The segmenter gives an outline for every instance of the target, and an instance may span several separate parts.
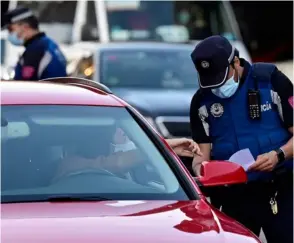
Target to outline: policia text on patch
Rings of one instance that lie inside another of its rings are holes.
[[[288,101],[293,95],[293,83],[272,64],[261,63],[251,64],[239,57],[238,53],[228,40],[220,36],[212,36],[200,42],[190,56],[197,70],[200,88],[194,96],[191,102],[190,117],[192,137],[200,146],[203,156],[193,158],[193,170],[197,175],[202,161],[208,161],[212,158],[218,160],[228,160],[232,154],[242,149],[249,148],[256,161],[248,170],[248,184],[216,189],[211,196],[212,203],[218,206],[222,206],[222,210],[227,214],[245,225],[258,235],[262,227],[269,243],[278,242],[293,242],[293,144],[293,109]]]

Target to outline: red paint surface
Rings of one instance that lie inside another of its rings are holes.
[[[33,243],[44,243],[85,242],[89,243],[106,242],[112,243],[117,242],[125,243],[146,242],[150,243],[154,242],[183,242],[187,243],[191,242],[212,243],[225,242],[240,243],[259,242],[254,235],[238,223],[218,212],[214,212],[208,204],[202,200],[196,201],[121,201],[74,203],[34,203],[2,204],[2,215],[1,226],[2,234],[1,238],[4,243],[26,242]]]
[[[87,105],[110,106],[124,106],[123,103],[116,99],[113,95],[109,95],[101,91],[87,89],[71,85],[58,84],[48,83],[28,82],[22,81],[0,81],[1,93],[1,104],[4,105],[39,104],[73,105]]]

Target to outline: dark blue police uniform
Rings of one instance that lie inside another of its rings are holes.
[[[293,136],[287,129],[293,127],[293,109],[288,102],[289,98],[293,96],[293,83],[272,64],[259,63],[250,65],[247,61],[241,58],[241,65],[244,69],[242,77],[236,93],[228,98],[221,98],[214,94],[211,90],[224,84],[228,73],[228,67],[232,64],[235,54],[235,50],[225,38],[218,36],[214,36],[197,45],[191,56],[199,75],[200,88],[194,96],[191,103],[190,118],[193,139],[198,143],[212,143],[212,158],[219,160],[228,160],[232,154],[240,150],[249,148],[255,159],[260,155],[277,149],[286,144]],[[212,195],[212,200],[221,205],[224,212],[242,223],[258,235],[262,226],[266,235],[268,243],[277,242],[293,242],[293,158],[278,164],[273,172],[248,172],[248,183],[244,185],[238,185],[217,189]],[[250,119],[248,107],[248,90],[258,90],[260,97],[260,104],[261,118],[257,120]],[[277,193],[278,214],[273,215],[269,201]],[[212,75],[217,72],[219,76]]]
[[[1,28],[9,30],[8,40],[14,45],[25,45],[25,50],[23,54],[20,58],[15,68],[15,75],[14,80],[29,80],[31,81],[49,78],[59,77],[63,77],[67,76],[66,70],[67,62],[65,58],[57,44],[43,33],[39,32],[38,21],[34,13],[29,9],[24,7],[20,7],[7,12],[6,12],[1,23]],[[11,29],[14,24],[14,27],[19,26],[25,23],[28,24],[37,34],[30,39],[25,41],[17,35],[17,30]]]
[[[31,39],[25,42],[25,51],[18,62],[15,69],[15,80],[38,80],[47,78],[60,77],[67,77],[66,68],[66,60],[64,56],[55,42],[46,36],[45,33],[39,33]]]

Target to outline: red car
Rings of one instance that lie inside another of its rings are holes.
[[[207,163],[202,166],[201,177],[196,179],[191,177],[177,156],[141,115],[129,105],[111,93],[107,87],[90,81],[73,78],[60,78],[36,82],[6,81],[1,82],[1,170],[1,204],[2,210],[1,227],[2,233],[1,238],[3,243],[27,242],[31,243],[84,242],[90,243],[105,242],[158,242],[213,243],[224,242],[239,243],[260,242],[256,236],[242,225],[230,218],[211,206],[199,189],[198,184],[205,187],[246,182],[246,173],[239,165],[228,162]]]

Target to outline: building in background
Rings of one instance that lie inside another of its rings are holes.
[[[261,61],[274,62],[289,61],[293,61],[293,1],[232,1],[232,5],[237,18],[244,41],[254,61]]]

